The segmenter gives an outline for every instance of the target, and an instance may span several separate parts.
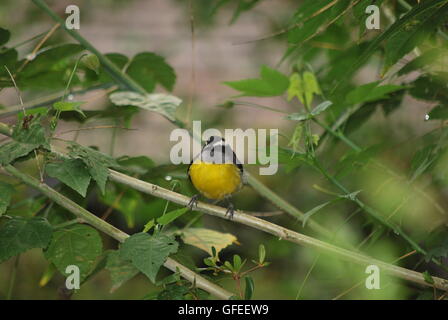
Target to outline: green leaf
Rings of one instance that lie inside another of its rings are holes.
[[[258,252],[259,258],[259,263],[262,264],[265,262],[266,252],[265,248],[263,244],[261,244],[260,243]]]
[[[176,252],[178,248],[178,245],[173,236],[159,234],[151,236],[146,233],[138,233],[127,238],[120,248],[120,257],[125,260],[131,261],[134,266],[143,273],[154,283],[156,282],[156,277],[159,270],[169,255]]]
[[[81,105],[85,103],[85,102],[80,101],[74,102],[76,101],[59,101],[55,103],[54,102],[53,107],[54,109],[62,112],[67,111],[75,111],[82,115],[85,119],[86,117],[86,116],[82,110],[80,108]]]
[[[128,168],[134,173],[137,173],[141,175],[145,174],[151,169],[155,167],[155,164],[153,160],[145,156],[137,156],[135,157],[123,156],[121,157],[116,159],[119,165],[123,167]]]
[[[135,92],[127,91],[122,92],[118,92],[112,93],[109,97],[113,104],[120,106],[134,106],[161,114],[173,122],[175,119],[175,115],[177,108],[182,102],[182,100],[172,95],[162,94],[151,94],[143,95]]]
[[[126,282],[131,279],[139,273],[138,269],[134,267],[131,263],[120,258],[120,253],[117,249],[113,251],[109,252],[107,258],[106,269],[110,272],[110,276],[112,281],[111,293],[118,289],[122,285]]]
[[[163,215],[157,219],[157,223],[161,225],[166,225],[170,223],[184,214],[189,211],[189,208],[180,208],[167,213]]]
[[[300,147],[300,143],[302,136],[304,125],[304,123],[303,122],[299,122],[296,126],[292,137],[291,138],[288,144],[288,146],[290,146],[294,152],[300,152],[299,145]]]
[[[294,72],[290,77],[289,80],[289,86],[287,91],[288,95],[287,100],[290,101],[295,97],[297,97],[303,104],[304,100],[303,95],[304,89],[304,85],[303,81],[299,73]]]
[[[328,205],[334,202],[334,200],[330,200],[330,201],[325,202],[304,213],[302,221],[302,226],[305,227],[308,220],[316,213]]]
[[[189,291],[189,285],[170,284],[166,286],[166,289],[161,291],[157,296],[157,300],[186,300],[185,296]]]
[[[145,233],[146,233],[152,229],[155,225],[155,223],[154,219],[152,219],[148,221],[144,226],[144,228],[142,232]]]
[[[3,87],[13,87],[14,85],[10,78],[8,73],[4,66],[5,66],[14,74],[16,66],[17,66],[18,53],[16,49],[7,49],[6,51],[0,52],[0,62],[1,60],[0,76],[4,77],[5,79],[0,80],[0,88]]]
[[[316,116],[320,114],[330,107],[333,103],[330,101],[324,101],[313,109],[310,113],[293,113],[286,116],[285,115],[285,119],[297,121],[303,121],[311,119]]]
[[[448,92],[446,89],[446,85],[448,77],[448,73],[441,72],[439,73],[434,73],[430,75],[423,75],[413,82],[413,84],[409,92],[414,98],[430,101],[441,101],[448,104]]]
[[[162,85],[166,90],[172,91],[176,80],[176,76],[172,67],[166,63],[164,58],[154,53],[148,52],[144,52],[138,54],[133,58],[126,71],[126,72],[148,92],[153,92],[157,83]]]
[[[233,262],[234,270],[238,273],[242,266],[242,261],[240,256],[236,254],[233,257]]]
[[[15,141],[11,141],[0,146],[0,165],[5,166],[9,164],[13,161],[19,158],[27,155],[33,150],[38,147],[34,144],[30,144],[22,143]]]
[[[84,66],[93,71],[97,74],[99,74],[100,64],[98,57],[94,54],[88,54],[90,55],[86,55],[81,58],[81,62]]]
[[[0,262],[7,260],[11,257],[19,254],[33,248],[46,248],[52,237],[52,228],[45,218],[35,217],[30,219],[26,219],[21,217],[14,217],[6,222],[0,229]]]
[[[69,68],[69,59],[73,56],[84,50],[85,49],[81,45],[69,43],[71,44],[65,44],[48,48],[44,48],[47,50],[41,50],[41,53],[27,65],[19,75],[17,80],[20,87],[20,81],[27,80],[27,84],[29,84],[30,80],[44,82],[46,81],[45,75],[52,75],[56,76],[62,86],[64,86],[61,76],[65,70]],[[42,83],[45,87],[49,83]]]
[[[246,276],[245,279],[245,300],[249,300],[252,298],[254,290],[254,282],[252,278],[248,276]]]
[[[281,95],[288,89],[289,83],[289,79],[285,75],[278,71],[270,68],[266,66],[262,66],[260,74],[262,78],[258,79],[247,79],[238,81],[228,82],[223,83],[227,85],[234,89],[242,92],[241,95],[246,96],[276,96]]]
[[[322,93],[314,74],[306,70],[301,76],[297,73],[293,73],[290,78],[290,82],[288,90],[288,101],[290,101],[295,97],[297,97],[301,103],[307,106],[311,106],[313,99],[313,95],[321,95]]]
[[[312,110],[311,113],[312,116],[316,116],[320,114],[329,108],[333,103],[330,101],[325,101],[321,103]]]
[[[68,147],[70,151],[69,152],[69,156],[75,158],[80,158],[86,165],[91,176],[97,183],[99,187],[102,194],[104,194],[106,182],[109,174],[108,167],[119,167],[118,163],[114,159],[109,156],[95,150],[91,148],[85,147],[81,145],[74,142],[70,142]]]
[[[46,165],[45,170],[48,175],[52,177],[56,178],[80,194],[85,197],[91,178],[89,172],[81,159],[69,159],[67,160],[63,160],[63,162],[54,163],[50,163]]]
[[[409,73],[416,70],[421,69],[426,70],[430,69],[434,65],[443,65],[443,60],[448,54],[448,50],[444,48],[432,48],[422,53],[420,56],[419,56],[405,65],[398,71],[397,75],[401,76]]]
[[[374,101],[388,98],[389,94],[394,92],[405,88],[405,86],[388,84],[389,85],[378,86],[379,82],[375,82],[369,83],[358,87],[349,92],[346,98],[346,104],[355,104]]]
[[[49,150],[50,150],[50,145],[44,128],[40,121],[41,117],[39,116],[34,116],[26,125],[24,120],[20,121],[15,125],[13,130],[12,137],[15,141],[27,144],[33,144],[36,148],[42,146]]]
[[[428,116],[427,120],[441,120],[448,119],[448,105],[437,105],[436,107],[432,108],[430,112],[429,111]]]
[[[424,281],[432,285],[434,284],[434,280],[428,271],[426,271],[422,273],[423,277],[424,277]]]
[[[114,209],[122,213],[126,221],[127,226],[130,228],[134,228],[135,226],[136,218],[141,211],[144,210],[143,204],[144,204],[141,194],[137,191],[133,189],[129,188],[121,189],[116,190],[112,188],[108,188],[105,194],[99,199],[103,202]]]
[[[79,268],[81,281],[85,279],[94,269],[96,259],[102,254],[102,241],[98,232],[92,227],[85,225],[77,224],[55,232],[51,242],[45,253],[46,258],[55,265],[58,270],[64,275],[67,266],[71,265],[75,265]]]
[[[237,241],[237,239],[234,235],[227,233],[222,233],[214,230],[203,228],[187,228],[178,232],[181,236],[182,240],[187,244],[194,246],[200,249],[205,251],[212,256],[212,247],[214,247],[217,254],[223,249]]]
[[[2,46],[8,42],[10,38],[10,32],[7,30],[3,28],[0,28],[0,46]]]
[[[448,14],[448,3],[444,1],[427,1],[435,3],[434,5],[414,16],[413,19],[401,26],[389,40],[388,38],[385,48],[385,63],[384,70],[387,70],[401,58],[426,39],[428,34],[429,34],[441,24],[446,23],[446,17]]]
[[[5,213],[7,208],[10,204],[11,196],[15,191],[14,187],[11,185],[7,183],[0,181],[0,217]]]
[[[23,120],[25,116],[31,116],[29,115],[38,116],[43,116],[47,114],[49,110],[49,108],[45,107],[37,107],[39,108],[28,109],[26,110],[26,114],[24,114],[24,111],[21,111],[17,114],[19,122]]]

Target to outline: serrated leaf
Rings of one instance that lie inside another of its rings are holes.
[[[291,101],[295,96],[303,105],[310,106],[312,103],[314,95],[321,95],[321,90],[315,77],[314,74],[308,71],[306,71],[301,75],[297,73],[293,73],[290,78],[290,82],[288,90],[288,101]]]
[[[80,101],[59,101],[55,103],[54,102],[53,107],[54,109],[60,111],[60,112],[69,111],[75,111],[82,115],[85,119],[87,117],[81,109],[80,106],[86,102]]]
[[[10,203],[11,197],[15,190],[13,186],[7,183],[0,181],[0,216],[2,216],[6,211],[6,210]]]
[[[21,217],[14,217],[6,222],[0,229],[0,262],[7,260],[11,257],[19,254],[33,248],[46,248],[52,237],[52,228],[46,219],[39,217],[35,217],[30,219],[26,219]]]
[[[162,94],[153,94],[143,95],[135,92],[127,91],[122,92],[118,92],[112,93],[109,97],[113,104],[120,106],[134,106],[161,114],[173,122],[175,119],[175,114],[178,107],[182,102],[182,100],[172,95]]]
[[[166,225],[170,223],[184,214],[189,211],[189,208],[181,208],[169,212],[163,215],[157,219],[158,224],[162,225]]]
[[[33,150],[37,148],[38,146],[34,144],[30,144],[22,143],[15,141],[11,141],[0,146],[0,165],[5,166],[9,164],[13,161],[19,158],[27,155]]]
[[[108,167],[119,167],[118,163],[114,159],[109,156],[95,150],[91,148],[85,147],[81,145],[74,142],[70,142],[68,147],[70,151],[69,152],[69,156],[75,158],[80,158],[86,165],[91,176],[97,183],[99,187],[102,194],[104,194],[106,182],[109,174]]]
[[[289,79],[285,75],[280,72],[276,70],[263,65],[260,72],[261,78],[259,79],[248,79],[237,81],[228,81],[223,83],[234,89],[242,92],[241,95],[246,96],[276,96],[281,95],[288,89],[289,83]]]
[[[127,238],[120,248],[120,257],[124,260],[131,261],[134,266],[143,273],[155,284],[157,274],[160,268],[170,254],[177,252],[178,245],[173,236],[159,234],[151,236],[146,233],[138,233]]]
[[[45,257],[56,266],[57,269],[64,275],[67,266],[74,265],[78,267],[80,271],[80,278],[81,282],[92,272],[95,266],[95,262],[102,252],[102,241],[98,232],[92,227],[85,225],[77,224],[55,232],[52,240],[49,246],[45,252]]]
[[[56,178],[71,188],[76,191],[84,197],[86,196],[87,189],[90,183],[91,176],[85,165],[81,159],[68,159],[61,162],[55,163],[50,163],[46,165],[45,170],[48,175],[52,177]]]
[[[287,100],[290,101],[295,97],[297,97],[303,104],[303,98],[304,86],[303,81],[301,77],[298,73],[295,72],[290,76],[289,81],[289,86],[287,90],[288,96]]]
[[[179,232],[182,239],[185,243],[196,247],[206,252],[210,255],[212,255],[212,247],[215,247],[217,255],[223,249],[232,244],[237,242],[237,238],[233,235],[228,233],[222,233],[214,230],[203,228],[186,228]]]
[[[111,293],[118,289],[122,285],[126,282],[131,279],[139,273],[138,269],[133,266],[129,261],[122,260],[120,257],[120,253],[117,249],[113,251],[109,252],[107,258],[106,269],[110,272],[110,276],[112,281],[112,287],[110,291]]]
[[[36,148],[42,146],[49,150],[50,149],[50,145],[44,128],[40,121],[41,117],[39,116],[34,116],[25,126],[25,120],[20,121],[15,125],[13,130],[12,137],[15,141],[27,144],[35,145]]]
[[[148,52],[144,52],[138,54],[133,58],[126,71],[126,73],[142,86],[146,91],[150,92],[154,91],[156,84],[160,84],[169,91],[172,91],[176,80],[176,76],[172,67],[168,64],[166,62],[164,58],[154,53]]]

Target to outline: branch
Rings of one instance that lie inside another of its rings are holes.
[[[232,221],[243,224],[276,236],[285,240],[321,251],[334,254],[343,259],[362,265],[377,265],[390,275],[419,284],[432,287],[433,286],[439,289],[448,291],[448,280],[436,277],[433,277],[434,285],[427,283],[422,273],[393,265],[356,252],[351,251],[302,234],[282,227],[238,210],[234,214]],[[53,200],[93,226],[122,242],[129,235],[114,227],[58,193],[49,187],[26,175],[17,170],[13,166],[9,165],[5,167],[6,170],[26,183],[38,189],[52,199],[56,197],[59,201]],[[109,169],[109,178],[114,181],[128,186],[141,192],[179,204],[184,206],[188,205],[191,199],[186,196],[164,188],[157,185],[134,178],[111,169]],[[195,210],[221,218],[228,219],[227,210],[228,209],[202,202],[198,202]],[[10,128],[6,125],[2,126],[0,122],[0,133],[10,135]],[[54,150],[53,152],[61,156],[66,156]]]
[[[354,252],[299,233],[282,227],[259,218],[254,217],[237,210],[234,215],[232,221],[249,226],[288,241],[324,252],[334,254],[340,258],[362,265],[376,265],[381,268],[384,272],[396,277],[426,286],[433,287],[443,290],[448,291],[448,280],[436,277],[433,277],[434,283],[433,285],[426,282],[423,274],[418,272],[390,264],[359,253]],[[131,177],[110,169],[110,179],[114,181],[128,186],[134,189],[184,206],[188,205],[190,198],[186,196],[150,183]],[[195,210],[214,216],[227,219],[226,209],[218,206],[212,205],[202,202],[198,202]]]
[[[65,31],[87,49],[96,55],[100,61],[105,67],[105,71],[120,84],[123,84],[131,90],[141,93],[146,93],[144,89],[124,72],[118,68],[105,56],[94,47],[84,38],[80,34],[73,30],[66,29],[64,23],[62,23]],[[287,213],[302,221],[303,221],[303,213],[290,204],[261,183],[255,177],[248,175],[249,179],[249,184],[259,193]],[[57,22],[61,23],[63,21],[52,9],[47,6],[43,0],[33,0],[33,2],[50,16]],[[308,225],[312,230],[326,237],[331,233],[326,229],[311,219],[308,219]],[[181,128],[185,125],[179,120],[172,121],[168,119],[167,120]]]
[[[120,242],[123,242],[129,235],[101,219],[69,199],[59,193],[47,185],[26,174],[21,172],[11,165],[8,165],[3,168],[9,173],[20,180],[38,190],[49,198],[81,219],[92,226],[108,235]],[[171,258],[167,258],[164,264],[164,266],[174,272],[179,272],[182,277],[194,284],[198,287],[221,299],[229,299],[234,295],[202,277]]]

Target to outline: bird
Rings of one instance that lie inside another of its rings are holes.
[[[234,213],[234,208],[230,200],[231,195],[239,191],[246,182],[246,180],[243,166],[236,156],[231,147],[226,143],[224,138],[217,136],[211,136],[207,141],[199,154],[192,159],[187,171],[188,177],[195,188],[205,197],[218,203],[223,200],[227,200],[228,204],[226,213],[232,220]],[[195,194],[191,199],[188,206],[191,210],[197,203],[199,194]]]

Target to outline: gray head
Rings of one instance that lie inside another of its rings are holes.
[[[201,160],[205,162],[216,163],[220,164],[227,163],[235,163],[236,157],[233,151],[229,145],[225,142],[224,138],[217,136],[211,136],[206,143],[202,149],[201,156]]]

